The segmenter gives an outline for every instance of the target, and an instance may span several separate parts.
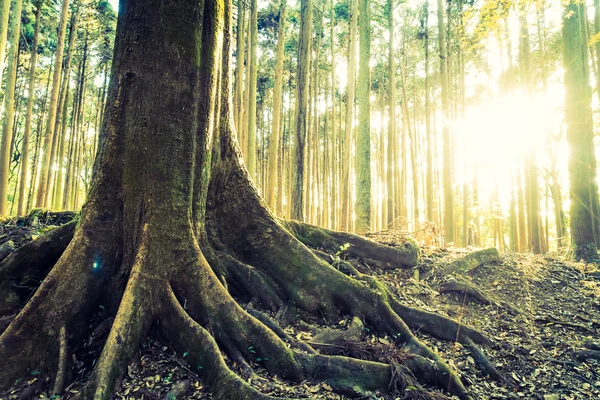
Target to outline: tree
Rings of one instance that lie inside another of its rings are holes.
[[[394,0],[387,0],[389,33],[388,47],[389,81],[389,104],[387,154],[386,183],[387,189],[387,207],[386,226],[391,227],[393,224],[396,205],[395,198],[395,194],[393,180],[394,171],[397,166],[395,162],[394,151],[396,144],[396,103],[397,99],[396,92],[396,76],[394,40]]]
[[[269,153],[267,179],[266,201],[271,210],[275,211],[275,190],[277,182],[277,168],[279,160],[279,150],[281,130],[282,110],[283,70],[286,21],[287,15],[287,4],[286,0],[281,0],[279,12],[279,20],[277,44],[276,57],[275,80],[273,98],[273,118],[271,135],[269,145]],[[282,196],[281,190],[283,185],[279,185],[277,196]]]
[[[370,8],[368,0],[361,0],[359,5],[360,21],[360,32],[359,39],[360,57],[358,81],[358,92],[359,122],[357,135],[356,164],[357,171],[356,218],[356,227],[357,231],[363,233],[369,231],[371,227],[371,166],[370,149],[371,145],[370,122],[370,89],[371,85],[370,66],[371,55],[370,44]]]
[[[38,51],[38,42],[39,38],[41,13],[43,4],[42,0],[36,0],[36,7],[34,33],[31,50],[30,64],[29,68],[27,104],[25,125],[22,146],[22,160],[21,173],[19,185],[19,199],[17,211],[17,215],[24,215],[26,210],[27,198],[26,191],[29,179],[29,141],[31,134],[31,127],[33,115],[34,95],[34,91]]]
[[[293,175],[291,201],[291,218],[300,221],[304,220],[304,203],[303,186],[305,170],[305,146],[308,127],[309,122],[308,117],[309,93],[310,62],[312,27],[312,0],[301,0],[300,27],[300,33],[298,47],[298,61],[296,82],[295,127],[294,158],[293,158],[295,167],[293,171]]]
[[[7,215],[8,193],[9,167],[12,154],[10,150],[13,136],[13,132],[15,93],[17,70],[17,60],[18,56],[21,20],[22,4],[22,0],[15,0],[14,3],[10,42],[10,49],[8,55],[6,89],[4,100],[4,111],[2,127],[2,139],[0,147],[0,215]]]
[[[248,151],[246,155],[246,161],[249,173],[252,179],[258,180],[256,164],[257,150],[256,146],[257,126],[256,120],[257,114],[257,89],[258,57],[257,53],[258,45],[258,5],[257,0],[251,0],[250,10],[249,35],[250,45],[248,49],[249,69],[249,81],[247,113],[248,113],[247,147]]]
[[[56,55],[54,63],[54,68],[48,113],[46,127],[42,157],[42,167],[38,186],[36,204],[40,207],[44,207],[49,203],[51,188],[49,188],[49,176],[51,172],[51,155],[54,146],[56,133],[55,130],[55,123],[58,110],[58,106],[60,83],[60,79],[62,71],[62,66],[65,38],[69,9],[69,0],[63,0],[59,25]]]
[[[41,372],[56,371],[54,393],[62,393],[70,350],[88,339],[88,318],[102,305],[110,317],[101,323],[111,326],[104,348],[80,397],[84,399],[110,399],[116,381],[153,325],[163,342],[183,354],[212,390],[216,399],[268,399],[226,367],[221,350],[234,360],[261,362],[269,372],[292,380],[321,379],[337,391],[359,394],[376,390],[390,390],[390,382],[404,390],[407,382],[418,391],[418,383],[407,372],[410,368],[421,381],[442,386],[463,399],[470,398],[456,374],[410,332],[408,326],[476,348],[475,343],[490,343],[480,333],[439,315],[407,308],[378,281],[362,275],[348,276],[323,261],[297,239],[324,241],[336,248],[351,242],[351,254],[369,254],[388,264],[415,266],[418,250],[409,244],[402,250],[377,244],[358,236],[324,230],[299,223],[280,224],[262,202],[243,163],[233,134],[229,58],[231,35],[231,1],[145,0],[122,0],[120,6],[114,57],[107,106],[89,196],[75,228],[75,222],[54,230],[55,241],[39,239],[12,254],[2,263],[2,273],[41,274],[42,284],[15,319],[0,337],[0,387],[5,388],[34,367]],[[391,336],[411,353],[404,368],[344,357],[317,355],[305,343],[303,354],[291,348],[280,337],[282,330],[264,314],[246,312],[232,296],[275,311],[293,302],[300,315],[319,315],[332,321],[342,314],[362,316],[373,330]],[[20,305],[19,289],[2,279],[0,313]],[[54,266],[46,253],[40,251],[30,265],[15,260],[46,246],[64,251]]]
[[[444,9],[442,0],[437,0],[438,8],[437,12],[438,22],[438,35],[440,64],[441,86],[443,129],[443,152],[444,168],[443,172],[444,200],[444,220],[445,240],[448,242],[454,242],[454,208],[453,191],[452,174],[451,139],[449,123],[450,114],[449,105],[449,93],[450,87],[448,81],[447,45],[446,44],[446,26],[444,18]]]
[[[596,177],[596,162],[594,153],[591,106],[591,93],[589,77],[587,42],[582,39],[581,26],[587,24],[584,15],[583,4],[576,0],[569,0],[564,8],[562,33],[564,65],[565,103],[565,115],[567,126],[567,140],[570,146],[569,167],[571,205],[570,214],[571,242],[576,259],[591,260],[597,258],[597,252],[594,235],[594,227],[595,217],[592,212],[593,206],[593,197],[598,195],[593,192],[594,184]]]
[[[8,32],[8,28],[10,11],[10,0],[1,0],[0,3],[0,83],[2,80],[2,78],[4,67],[5,45]]]
[[[356,66],[356,46],[358,11],[358,0],[351,0],[351,6],[349,44],[348,43],[349,52],[347,74],[346,101],[346,115],[342,173],[341,184],[340,230],[352,231],[351,208],[350,183],[350,161],[352,157],[353,126],[354,122],[354,114]]]

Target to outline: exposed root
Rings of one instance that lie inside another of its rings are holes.
[[[312,354],[316,354],[316,351],[307,343],[300,341],[296,340],[289,335],[274,321],[265,314],[257,310],[251,308],[247,308],[246,311],[270,329],[281,339],[290,343],[294,346],[308,353]]]
[[[294,234],[296,238],[306,245],[313,248],[324,248],[331,251],[338,252],[342,255],[348,255],[362,259],[366,263],[383,269],[387,269],[401,267],[413,267],[417,265],[419,257],[419,250],[413,243],[407,242],[400,248],[393,247],[380,244],[358,235],[330,230],[318,227],[297,221],[285,221],[283,223],[290,232]]]
[[[266,400],[272,398],[262,394],[245,382],[228,368],[215,341],[209,332],[193,320],[185,311],[171,290],[165,290],[165,301],[167,305],[164,316],[161,320],[160,328],[162,340],[180,354],[187,353],[187,358],[194,371],[200,375],[211,388],[214,399],[221,400],[237,399],[244,400]]]
[[[274,375],[278,374],[293,380],[302,380],[304,376],[300,365],[295,359],[291,350],[270,330],[240,307],[238,303],[230,296],[218,280],[197,247],[196,247],[195,256],[191,263],[192,267],[186,268],[187,274],[183,279],[173,279],[173,289],[178,298],[186,305],[186,309],[191,317],[211,332],[219,344],[229,347],[233,344],[243,355],[246,360],[254,361],[259,358],[267,370]]]
[[[492,263],[499,263],[503,260],[497,248],[490,248],[474,251],[455,261],[448,265],[443,271],[444,274],[459,273],[467,273],[483,264]]]
[[[413,329],[424,332],[441,339],[451,341],[456,341],[464,345],[469,338],[475,343],[479,344],[492,345],[492,342],[481,333],[474,329],[461,324],[449,318],[423,310],[419,310],[405,306],[395,299],[391,301],[393,310],[405,321],[407,325]]]
[[[225,277],[230,292],[237,297],[261,306],[262,308],[270,310],[277,310],[282,306],[283,302],[281,301],[280,294],[276,292],[274,283],[267,275],[251,266],[243,263],[228,254],[221,252],[215,252],[222,267],[225,267]]]
[[[441,293],[448,293],[453,292],[462,294],[474,299],[484,304],[491,305],[500,308],[504,308],[513,315],[521,314],[522,312],[508,303],[494,300],[484,293],[469,283],[452,279],[442,284],[438,290]]]
[[[501,383],[508,384],[508,382],[504,376],[500,373],[483,353],[479,347],[468,337],[464,345],[470,352],[473,357],[474,361],[481,371],[488,375],[496,381]]]
[[[62,394],[64,388],[68,378],[67,376],[68,372],[68,350],[67,333],[64,325],[60,328],[59,335],[59,350],[57,370],[56,376],[52,392],[53,394],[58,395]]]
[[[154,311],[150,308],[156,293],[156,288],[160,287],[155,277],[149,276],[145,273],[143,267],[145,250],[142,246],[131,272],[127,287],[121,301],[118,311],[98,362],[84,391],[84,398],[92,398],[96,400],[106,400],[111,398],[116,382],[127,364],[139,347],[149,329],[153,319]]]
[[[313,253],[321,259],[332,265],[341,272],[346,275],[353,276],[358,276],[362,274],[349,262],[342,259],[338,257],[334,258],[329,254],[320,250],[312,249]]]
[[[53,229],[39,238],[28,243],[13,252],[0,263],[0,315],[20,309],[50,271],[72,240],[76,225],[75,221]]]
[[[585,350],[581,351],[575,352],[575,356],[578,361],[585,361],[589,359],[591,359],[600,360],[600,351],[596,350]]]

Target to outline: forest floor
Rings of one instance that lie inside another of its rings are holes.
[[[482,349],[495,366],[507,379],[509,383],[498,383],[483,375],[469,351],[459,344],[435,339],[428,335],[416,332],[419,338],[438,352],[447,363],[457,370],[474,399],[541,399],[545,400],[600,399],[600,360],[577,360],[578,351],[600,345],[600,269],[598,265],[570,262],[557,253],[541,256],[517,253],[503,253],[501,263],[480,266],[467,274],[450,278],[469,283],[494,301],[490,304],[484,304],[460,294],[440,293],[440,285],[450,279],[441,272],[444,267],[474,249],[438,248],[424,247],[419,267],[419,283],[415,281],[414,270],[385,270],[373,269],[358,260],[350,260],[361,272],[374,274],[393,290],[404,304],[448,316],[479,330],[493,340],[494,345]],[[196,373],[200,367],[187,365],[186,354],[178,354],[149,338],[141,347],[138,359],[127,367],[115,399],[212,399],[211,394]],[[247,379],[261,391],[274,396],[321,399],[345,399],[331,391],[328,385],[311,381],[295,384],[268,375],[259,362],[251,364],[254,372],[251,376],[239,366],[230,363],[231,367]],[[62,399],[70,399],[81,389],[108,332],[105,311],[101,306],[90,325],[91,333],[85,347],[72,356],[72,382]],[[43,392],[48,389],[50,379],[33,370],[30,377],[19,381],[8,391],[0,394],[0,400],[11,399],[50,398]],[[325,329],[342,330],[357,329],[350,320],[311,324],[302,322],[284,328],[295,339],[310,342]],[[360,327],[364,351],[370,349],[380,355],[393,351],[392,339],[371,334],[368,327]],[[374,240],[390,245],[397,243],[404,237],[400,233],[386,232],[369,236]],[[405,399],[410,393],[383,394],[374,392],[369,399]],[[5,237],[0,233],[0,244],[12,231],[3,226]],[[23,237],[38,236],[34,232]]]

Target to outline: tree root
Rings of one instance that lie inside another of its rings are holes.
[[[269,310],[278,310],[283,304],[279,294],[274,290],[275,286],[273,282],[267,275],[251,266],[243,263],[226,253],[222,252],[215,252],[220,263],[225,268],[225,279],[228,285],[228,288],[233,295],[249,302],[259,305],[263,308]]]
[[[68,372],[68,347],[66,327],[64,325],[60,328],[59,335],[59,350],[57,371],[52,392],[54,395],[58,395],[62,394],[64,388],[68,378],[67,376]]]
[[[0,264],[0,316],[20,309],[31,295],[32,291],[36,289],[63,253],[73,237],[76,225],[74,221],[53,229],[39,238],[24,245],[6,257]]]
[[[480,370],[489,376],[496,381],[501,383],[508,384],[507,379],[500,373],[483,353],[479,347],[469,338],[465,342],[464,347],[468,349]]]
[[[480,302],[487,305],[491,305],[500,308],[504,308],[513,315],[521,314],[522,312],[508,303],[500,301],[500,302],[494,300],[477,288],[466,282],[452,279],[442,284],[438,290],[441,293],[449,293],[451,292],[463,294]]]
[[[582,350],[584,351],[579,351],[575,352],[575,356],[577,360],[582,362],[587,360],[590,359],[600,360],[600,351],[596,350]]]
[[[400,267],[409,268],[416,266],[419,259],[419,249],[411,242],[404,243],[401,248],[392,247],[380,244],[361,236],[349,233],[334,231],[318,227],[297,221],[284,221],[283,224],[293,235],[305,245],[315,249],[324,248],[334,252],[359,258],[368,264],[384,269],[388,269]]]
[[[443,269],[443,274],[462,273],[467,273],[483,264],[492,263],[499,263],[503,260],[497,248],[490,248],[474,251],[455,261],[450,264]]]
[[[267,400],[272,398],[259,392],[239,377],[227,367],[217,344],[210,333],[190,317],[180,304],[172,290],[168,289],[165,293],[166,312],[160,327],[161,339],[180,354],[187,353],[186,357],[193,370],[201,376],[212,390],[213,397],[218,400],[238,399],[243,400]]]

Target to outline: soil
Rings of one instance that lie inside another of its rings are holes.
[[[600,399],[600,361],[592,359],[579,361],[576,356],[578,351],[600,345],[600,269],[598,265],[577,263],[568,260],[567,255],[554,253],[541,256],[517,253],[503,253],[501,263],[480,266],[465,275],[447,276],[441,272],[448,264],[476,249],[424,247],[417,275],[414,270],[373,268],[360,260],[350,260],[359,271],[375,275],[392,289],[404,304],[448,316],[484,333],[495,342],[493,346],[483,346],[483,352],[506,379],[508,383],[495,382],[480,371],[469,351],[459,344],[439,340],[416,331],[418,338],[438,352],[447,363],[458,371],[474,399]],[[188,365],[185,354],[178,354],[149,337],[141,347],[136,361],[128,365],[114,399],[212,399],[211,394],[197,374],[203,367]],[[273,396],[320,399],[344,399],[325,384],[309,381],[293,384],[267,374],[259,357],[247,367],[228,361],[230,366],[262,392]],[[90,338],[81,349],[74,349],[71,359],[71,382],[61,399],[72,399],[85,383],[100,351],[111,321],[101,306],[89,324]],[[34,369],[29,376],[16,382],[13,388],[0,394],[0,400],[59,398],[47,395],[52,380]],[[350,325],[350,318],[339,321],[296,322],[283,328],[294,339],[308,342],[324,328],[344,330]],[[391,338],[371,334],[366,325],[361,350],[368,359],[381,359],[397,353]],[[6,238],[18,230],[18,247],[50,228],[38,221],[32,224],[13,222],[0,227]],[[470,284],[494,301],[487,305],[460,294],[438,292],[440,286],[451,278]],[[373,240],[398,247],[406,237],[397,231],[369,235]],[[372,393],[371,399],[402,399],[411,397],[410,386],[407,392],[390,394]],[[355,356],[351,343],[338,343]],[[441,395],[439,389],[427,388]],[[337,257],[331,254],[332,262]]]

